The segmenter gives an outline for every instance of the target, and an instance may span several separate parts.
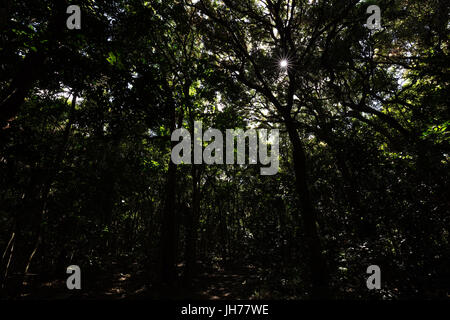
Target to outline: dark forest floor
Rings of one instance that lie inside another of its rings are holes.
[[[82,279],[82,290],[68,290],[65,283],[66,279],[61,280],[37,281],[26,283],[22,299],[107,299],[151,299],[174,300],[193,299],[206,300],[241,299],[253,299],[259,282],[258,277],[251,266],[223,268],[200,265],[199,272],[188,289],[182,285],[180,279],[180,285],[170,286],[158,284],[150,284],[144,272],[132,268],[126,271],[114,268],[113,272],[101,273],[94,277],[92,275],[87,279]],[[181,274],[183,265],[178,266]]]

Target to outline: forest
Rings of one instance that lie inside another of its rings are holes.
[[[68,299],[229,300],[448,300],[450,296],[450,199],[449,25],[450,4],[444,0],[78,0],[5,0],[1,1],[0,92],[0,300]],[[70,270],[75,265],[80,272],[71,288]],[[228,132],[246,133],[229,141]]]

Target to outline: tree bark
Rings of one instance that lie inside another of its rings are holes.
[[[309,262],[312,285],[312,299],[325,299],[331,297],[330,283],[330,277],[325,258],[323,255],[321,241],[318,233],[316,213],[310,196],[310,192],[308,187],[306,163],[306,157],[303,144],[293,123],[287,122],[286,124],[289,136],[293,149],[294,169],[296,177],[296,188],[299,195],[299,205],[301,210],[301,214],[305,235],[304,239],[308,251],[310,262]]]
[[[176,222],[176,187],[177,165],[169,159],[164,205],[162,221],[161,240],[160,251],[161,249],[161,278],[163,282],[169,285],[174,285],[177,279],[176,265],[177,247],[177,240],[178,236],[177,231]],[[170,108],[170,135],[176,128],[176,106],[171,95],[170,87],[166,81],[165,86],[165,91],[169,94],[168,96]],[[176,141],[171,141],[171,151],[177,143]],[[181,125],[182,117],[179,120],[179,125]]]
[[[167,180],[165,201],[162,222],[162,243],[161,248],[162,268],[161,273],[163,282],[170,284],[174,284],[177,278],[175,265],[176,257],[176,240],[175,202],[176,199],[175,194],[176,190],[175,186],[176,180],[176,165],[169,159],[168,177]]]
[[[185,250],[186,261],[185,272],[185,279],[184,277],[185,286],[190,287],[196,272],[197,248],[197,230],[198,226],[200,201],[199,188],[199,182],[200,172],[193,163],[192,166],[192,196],[192,209],[190,213],[188,213],[187,222],[186,249]]]

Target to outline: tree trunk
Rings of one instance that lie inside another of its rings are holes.
[[[176,165],[169,159],[168,177],[166,187],[166,193],[162,221],[161,255],[162,267],[161,273],[163,282],[170,284],[174,284],[176,279],[176,270],[175,266],[176,252],[176,245],[175,206],[175,202],[176,198],[175,195],[176,190],[175,186],[176,180]]]
[[[197,242],[197,230],[198,226],[200,201],[199,188],[199,182],[200,172],[193,163],[192,166],[192,174],[193,184],[192,205],[192,209],[187,218],[187,230],[186,241],[185,255],[186,257],[185,276],[184,283],[185,281],[185,286],[190,287],[191,284],[196,272]]]
[[[174,285],[177,279],[176,263],[177,249],[177,242],[178,236],[176,222],[176,185],[177,165],[169,158],[167,181],[166,183],[164,205],[162,221],[161,240],[160,251],[161,249],[161,278],[163,282],[170,285]],[[165,83],[165,89],[169,94],[168,98],[170,107],[170,135],[176,128],[176,106],[171,95],[168,83]],[[177,143],[176,141],[171,141],[171,151]],[[180,117],[179,124],[181,127],[182,117]]]
[[[308,186],[306,164],[306,156],[302,142],[295,127],[291,122],[286,123],[293,150],[294,167],[296,178],[296,186],[299,197],[299,205],[301,210],[301,214],[305,235],[305,241],[309,256],[310,262],[310,270],[312,286],[312,299],[323,299],[330,298],[330,278],[325,259],[322,253],[322,248],[320,238],[318,234],[317,225],[316,213],[311,200]]]

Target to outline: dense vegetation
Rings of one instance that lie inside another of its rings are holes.
[[[173,297],[297,299],[317,298],[366,299],[448,298],[450,292],[449,193],[450,116],[448,106],[449,58],[449,6],[446,0],[351,1],[261,0],[149,0],[77,0],[82,12],[80,30],[66,28],[68,1],[5,1],[1,30],[0,125],[0,277],[2,298],[88,296],[169,298]],[[171,160],[171,133],[182,126],[192,132],[194,121],[202,121],[204,128],[280,129],[280,167],[277,175],[260,176],[259,165],[236,165],[174,164]],[[66,267],[79,264],[83,277],[83,290],[70,292],[65,287]],[[365,26],[369,4],[377,4],[382,10],[382,29],[371,30]],[[378,264],[382,273],[382,290],[368,290],[366,268]],[[280,60],[287,60],[286,68],[279,67]]]

